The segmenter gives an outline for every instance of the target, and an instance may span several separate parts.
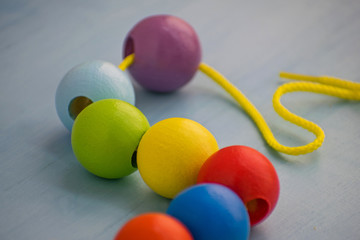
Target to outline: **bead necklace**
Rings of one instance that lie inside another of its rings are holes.
[[[121,228],[115,237],[116,240],[135,239],[248,239],[250,227],[258,224],[268,217],[275,207],[279,196],[279,181],[275,168],[265,156],[256,150],[246,146],[235,145],[219,149],[215,137],[202,125],[192,120],[183,118],[172,118],[163,120],[151,126],[142,112],[135,107],[135,95],[131,81],[125,73],[127,69],[135,80],[146,89],[156,92],[172,92],[187,84],[198,70],[211,78],[234,98],[256,124],[268,144],[277,151],[287,154],[296,155],[309,153],[320,147],[325,137],[323,130],[317,125],[292,113],[283,106],[280,101],[281,96],[289,92],[304,91],[325,94],[351,100],[360,100],[360,84],[332,77],[317,77],[281,72],[279,77],[302,81],[285,84],[279,87],[272,98],[276,112],[285,119],[314,133],[316,140],[303,146],[292,147],[284,146],[277,141],[262,115],[240,90],[213,68],[201,61],[201,49],[197,35],[191,26],[180,18],[168,15],[156,15],[144,19],[135,25],[126,38],[124,44],[124,59],[118,67],[103,61],[90,61],[75,67],[67,73],[58,86],[56,94],[56,107],[59,117],[65,126],[71,133],[72,148],[77,159],[88,171],[100,177],[114,179],[125,177],[138,169],[145,183],[156,193],[172,200],[166,214],[162,213],[146,213],[132,219]]]

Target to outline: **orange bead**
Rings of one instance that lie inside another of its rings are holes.
[[[145,239],[160,240],[194,240],[188,229],[180,222],[174,218],[168,215],[160,213],[147,213],[135,217],[126,223],[119,231],[113,240],[141,240]]]

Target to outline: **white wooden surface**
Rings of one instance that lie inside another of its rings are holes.
[[[226,76],[248,96],[264,115],[280,141],[290,145],[305,144],[313,139],[311,134],[282,120],[272,109],[271,100],[274,90],[285,81],[278,79],[278,72],[282,70],[307,74],[336,76],[360,82],[360,0],[338,0],[299,1],[261,0],[250,1],[228,0],[168,1],[162,0],[90,1],[50,0],[0,0],[0,239],[52,239],[111,239],[122,224],[135,215],[150,211],[165,212],[169,202],[153,193],[143,182],[138,173],[120,180],[111,181],[98,178],[86,172],[76,160],[71,149],[70,136],[57,117],[54,105],[54,96],[57,85],[65,73],[76,64],[93,59],[101,59],[117,64],[121,61],[123,40],[126,34],[137,21],[152,14],[165,13],[179,16],[194,26],[201,40],[203,49],[203,61],[213,66]],[[200,122],[214,134],[221,147],[238,144],[252,146],[268,156],[278,171],[281,185],[281,193],[277,207],[270,217],[251,231],[251,239],[360,239],[360,161],[359,157],[360,129],[360,103],[306,93],[294,93],[284,97],[283,103],[294,112],[317,123],[325,130],[326,138],[323,146],[316,152],[305,156],[291,157],[277,153],[267,146],[249,117],[216,85],[199,72],[190,84],[177,93],[161,95],[149,93],[136,86],[137,104],[152,124],[169,117],[186,117]]]

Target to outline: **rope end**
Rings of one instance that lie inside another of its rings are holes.
[[[131,54],[129,55],[123,59],[123,61],[118,65],[118,69],[119,68],[123,71],[124,71],[134,63],[135,55],[133,54]]]

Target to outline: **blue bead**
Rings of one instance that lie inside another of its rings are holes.
[[[216,184],[200,184],[187,189],[179,194],[170,204],[167,213],[178,219],[189,229],[196,240],[217,240],[222,239],[233,240],[248,239],[249,235],[250,227],[249,217],[246,209],[242,201],[232,190],[224,186]]]
[[[127,102],[133,105],[135,104],[135,97],[133,85],[127,75],[112,63],[97,60],[83,63],[71,69],[64,77],[57,88],[55,100],[56,108],[59,117],[63,124],[71,131],[74,120],[79,112],[89,104],[104,99],[119,99]],[[77,109],[75,114],[71,112],[73,108]],[[76,107],[73,107],[73,103],[80,104]]]

